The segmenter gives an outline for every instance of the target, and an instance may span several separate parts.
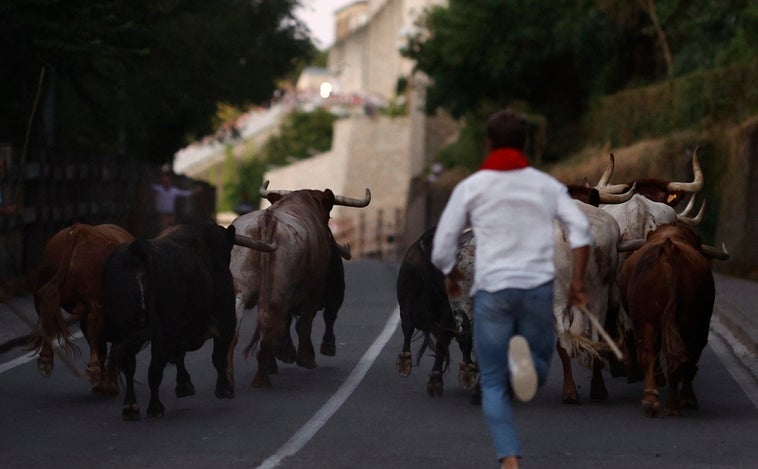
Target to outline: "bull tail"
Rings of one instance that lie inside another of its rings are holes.
[[[61,309],[61,294],[60,290],[69,269],[80,231],[72,227],[66,234],[70,239],[54,274],[40,287],[36,289],[33,296],[38,318],[37,324],[29,339],[29,351],[40,352],[45,344],[50,343],[54,340],[62,341],[61,345],[68,355],[79,353],[79,349],[72,341],[72,336],[69,331],[67,323],[63,316]]]
[[[259,327],[256,327],[251,340],[249,344],[243,349],[243,356],[246,360],[255,348],[260,340],[260,331]]]
[[[258,319],[259,327],[268,328],[268,324],[271,320],[268,308],[271,303],[271,292],[273,287],[272,260],[272,256],[276,255],[275,252],[259,254],[261,272],[259,302],[259,312]],[[261,218],[261,239],[270,243],[274,242],[274,235],[278,222],[271,210],[266,210]]]
[[[687,351],[680,333],[677,321],[677,284],[676,271],[670,267],[677,263],[677,248],[671,240],[667,238],[660,251],[662,269],[660,281],[662,285],[666,285],[668,290],[667,295],[668,301],[661,315],[661,352],[669,369],[677,369],[682,362],[686,361]]]

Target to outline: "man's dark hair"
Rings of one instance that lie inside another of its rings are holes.
[[[522,114],[511,109],[504,109],[493,114],[488,120],[486,126],[486,132],[492,149],[503,148],[514,148],[520,150],[524,150],[527,139],[527,124],[526,117]]]

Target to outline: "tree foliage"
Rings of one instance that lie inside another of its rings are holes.
[[[7,0],[0,8],[0,52],[2,56],[2,93],[0,97],[0,138],[18,145],[22,140],[35,96],[40,70],[45,69],[44,91],[37,136],[48,144],[71,149],[126,153],[154,162],[168,162],[175,152],[193,138],[210,133],[218,102],[240,107],[268,102],[277,81],[291,72],[298,62],[310,58],[316,51],[309,37],[310,33],[292,14],[300,0],[219,1],[185,0]]]
[[[449,0],[448,6],[431,8],[418,22],[417,34],[410,38],[403,53],[416,62],[416,69],[428,75],[433,83],[427,94],[427,111],[445,108],[455,117],[467,116],[466,121],[480,121],[493,107],[516,106],[529,113],[546,117],[549,135],[545,157],[556,160],[583,142],[582,119],[593,99],[633,86],[664,80],[728,61],[747,61],[756,59],[756,5],[748,0],[726,0],[719,2],[691,0]]]

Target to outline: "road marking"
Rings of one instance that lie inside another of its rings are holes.
[[[30,361],[38,357],[38,353],[35,352],[29,355],[24,355],[16,358],[10,361],[0,364],[0,374],[1,374],[14,368]],[[81,331],[78,331],[72,334],[72,338],[77,339],[84,337]]]
[[[384,329],[363,356],[342,385],[332,397],[274,454],[259,464],[258,469],[272,469],[278,466],[286,458],[295,454],[304,447],[342,405],[358,386],[376,359],[397,328],[400,321],[399,307],[396,307],[385,325]]]
[[[748,369],[736,356],[729,342],[738,343],[733,337],[729,341],[731,334],[716,318],[712,318],[711,323],[711,330],[708,339],[708,343],[717,356],[757,409],[758,409],[758,385],[755,378]]]

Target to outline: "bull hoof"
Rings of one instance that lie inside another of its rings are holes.
[[[114,397],[118,395],[118,387],[117,383],[108,383],[101,381],[100,383],[92,388],[92,392],[99,395],[106,397]]]
[[[481,390],[479,386],[477,386],[472,393],[470,402],[472,403],[470,404],[477,406],[481,406],[482,399]]]
[[[271,388],[271,383],[270,378],[266,375],[262,375],[256,374],[252,382],[252,388]]]
[[[320,352],[322,355],[329,356],[335,356],[336,354],[336,347],[335,343],[330,341],[331,342],[322,342],[321,346],[320,347]]]
[[[606,401],[608,398],[608,392],[606,388],[602,387],[603,388],[595,389],[591,389],[590,395],[590,399],[593,401],[599,402]]]
[[[698,409],[699,405],[697,399],[694,395],[686,395],[682,394],[680,399],[681,403],[681,408],[688,409]]]
[[[410,375],[412,367],[412,356],[410,352],[403,352],[398,355],[398,357],[396,361],[396,365],[398,372],[402,377],[406,377]]]
[[[656,417],[660,409],[660,404],[657,402],[653,402],[643,401],[642,404],[643,409],[643,413],[648,417]]]
[[[47,378],[51,376],[54,365],[53,361],[49,359],[38,358],[37,363],[37,368],[41,375]]]
[[[478,367],[474,363],[467,364],[461,361],[459,369],[459,382],[463,389],[468,390],[473,389],[476,384],[477,380]]]
[[[92,386],[96,386],[100,383],[102,376],[101,368],[99,366],[88,365],[85,371],[85,376],[88,383]]]
[[[680,409],[676,408],[670,408],[666,407],[664,414],[666,416],[677,417],[682,415]]]
[[[151,401],[148,407],[147,411],[147,415],[152,418],[159,418],[164,416],[165,411],[165,407],[158,401],[155,402]]]
[[[215,394],[216,398],[221,399],[231,399],[235,398],[235,392],[233,387],[225,385],[217,385],[215,390]]]
[[[295,347],[290,342],[285,344],[281,344],[276,353],[276,358],[284,363],[291,364],[295,362],[297,353]]]
[[[175,390],[175,394],[177,398],[181,398],[190,396],[194,396],[196,392],[194,386],[189,380],[185,382],[177,383]]]
[[[570,394],[565,394],[561,397],[561,401],[563,404],[574,405],[580,405],[581,403],[579,397],[577,393],[574,393]]]
[[[297,361],[297,365],[304,368],[309,369],[314,369],[318,366],[315,360],[316,359],[312,359],[308,358],[310,359],[298,359]]]
[[[430,397],[443,397],[444,393],[444,384],[442,378],[441,373],[437,372],[433,372],[427,384],[427,392]]]
[[[134,403],[135,404],[125,404],[122,409],[122,419],[126,421],[136,421],[140,420],[140,412],[138,404]]]

